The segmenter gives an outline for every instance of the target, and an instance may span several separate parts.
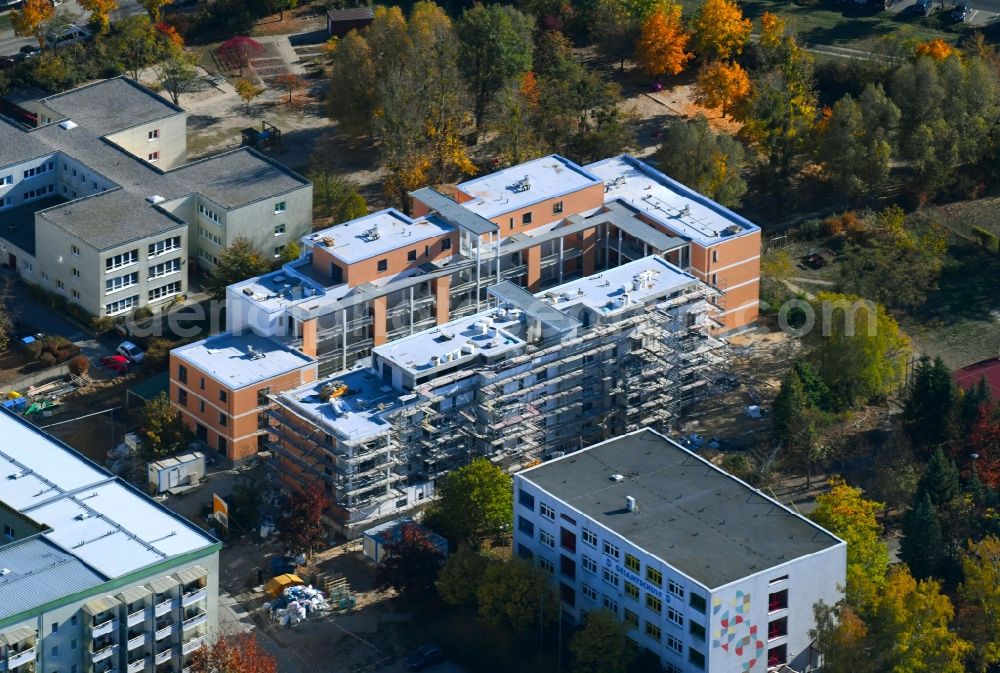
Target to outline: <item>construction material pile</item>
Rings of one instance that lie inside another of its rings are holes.
[[[283,594],[269,604],[264,605],[269,609],[272,620],[277,622],[282,626],[293,626],[306,619],[318,612],[325,612],[330,608],[322,592],[309,586],[294,586],[284,589]]]

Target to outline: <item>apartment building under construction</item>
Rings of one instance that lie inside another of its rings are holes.
[[[370,367],[352,369],[273,396],[268,446],[278,457],[274,463],[286,485],[293,490],[318,480],[324,484],[331,501],[329,522],[349,538],[378,521],[401,514],[432,496],[436,478],[482,455],[510,472],[641,427],[669,429],[686,400],[708,389],[714,367],[721,359],[722,342],[713,336],[716,290],[659,257],[651,256],[535,294],[507,281],[488,288],[487,309],[374,348]]]

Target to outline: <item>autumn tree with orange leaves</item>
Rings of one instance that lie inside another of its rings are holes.
[[[927,55],[937,60],[943,60],[949,57],[955,53],[955,49],[940,38],[937,38],[917,44],[915,52],[917,57]]]
[[[749,38],[752,28],[751,20],[745,18],[740,8],[734,0],[706,0],[693,23],[695,51],[703,58],[726,60],[736,57],[741,53]]]
[[[738,63],[721,61],[716,60],[709,63],[702,67],[698,74],[695,89],[695,101],[700,105],[710,108],[720,108],[723,117],[748,96],[751,90],[751,85],[749,75]]]
[[[40,47],[45,48],[44,30],[41,29],[43,23],[55,15],[55,9],[49,0],[25,0],[21,10],[11,13],[11,21],[16,35],[26,37],[37,37]]]
[[[77,4],[85,10],[91,13],[91,22],[97,26],[100,34],[106,33],[110,25],[110,14],[118,8],[118,0],[77,0]]]
[[[222,637],[212,645],[199,649],[194,655],[191,668],[196,673],[277,673],[277,660],[262,647],[255,634],[251,632]]]
[[[643,25],[641,34],[636,47],[636,59],[643,71],[654,77],[679,74],[693,55],[685,51],[690,36],[681,24],[681,9],[678,4],[664,3],[651,13]]]

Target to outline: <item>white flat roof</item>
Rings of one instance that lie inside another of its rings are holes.
[[[589,164],[584,168],[605,182],[605,203],[619,200],[679,235],[705,246],[760,230],[756,225],[710,199],[684,186],[644,163],[626,155],[622,155]]]
[[[696,277],[681,270],[658,256],[648,256],[582,279],[578,279],[550,289],[535,296],[553,299],[552,305],[561,310],[583,303],[601,314],[609,314],[649,300],[655,297],[668,295],[698,281]],[[628,303],[623,303],[622,298],[628,295]]]
[[[394,209],[390,208],[313,233],[303,238],[306,243],[324,249],[336,258],[348,264],[378,256],[413,245],[422,245],[426,241],[450,234],[455,228],[442,219],[433,215],[416,219],[411,218]]]
[[[452,366],[456,363],[468,362],[483,355],[492,357],[520,349],[526,343],[511,330],[505,327],[516,328],[519,324],[517,320],[499,319],[499,309],[490,309],[391,342],[373,349],[373,353],[410,373],[417,375],[441,366]]]
[[[270,338],[257,335],[251,331],[240,334],[222,333],[172,350],[172,354],[232,389],[243,388],[284,373],[290,372],[315,362],[315,359],[299,351],[290,348]]]
[[[401,393],[383,382],[368,369],[359,369],[337,374],[283,393],[279,397],[281,403],[314,423],[328,433],[336,436],[343,440],[359,440],[391,430],[391,423],[382,417],[389,410],[399,404]],[[344,381],[349,391],[334,402],[322,400],[319,395],[321,387],[334,380]]]
[[[5,439],[0,448],[0,501],[44,527],[41,536],[94,570],[106,579],[114,579],[167,559],[210,547],[215,540],[179,516],[160,506],[140,492],[10,412],[2,411],[0,415],[0,433]]]
[[[458,184],[457,189],[475,198],[460,205],[488,219],[548,199],[571,193],[600,182],[599,178],[573,162],[558,155],[549,155]]]
[[[324,295],[327,290],[309,279],[283,268],[265,275],[251,278],[228,286],[227,291],[243,301],[249,301],[262,310],[269,313],[285,309],[302,301]]]

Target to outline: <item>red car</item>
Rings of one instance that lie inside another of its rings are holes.
[[[105,356],[101,358],[101,366],[109,369],[117,373],[123,373],[127,372],[130,366],[130,361],[125,356],[115,354],[115,355]]]

